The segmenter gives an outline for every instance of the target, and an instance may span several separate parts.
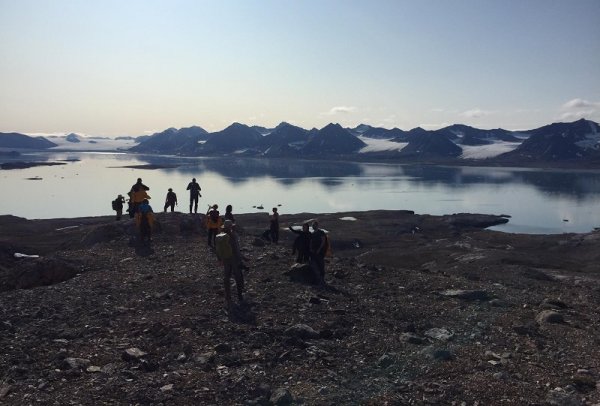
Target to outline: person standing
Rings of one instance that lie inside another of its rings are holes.
[[[115,200],[113,202],[113,208],[116,212],[116,221],[120,221],[123,212],[123,208],[125,201],[123,195],[119,194]]]
[[[139,229],[140,240],[143,245],[147,240],[148,245],[152,242],[152,229],[154,221],[153,211],[147,199],[144,199],[139,206],[136,212],[136,223]]]
[[[275,206],[272,210],[272,213],[270,219],[270,233],[271,241],[276,244],[278,244],[279,232],[279,217],[278,210]]]
[[[327,238],[324,231],[320,229],[317,220],[312,223],[313,232],[310,239],[310,265],[316,280],[320,286],[325,286],[325,281],[324,277],[325,273],[325,260],[324,260],[326,252]]]
[[[241,253],[238,236],[234,229],[234,223],[230,220],[225,220],[223,226],[223,233],[219,234],[216,251],[218,260],[223,266],[223,272],[224,292],[226,308],[230,310],[232,305],[231,298],[231,289],[230,280],[233,275],[236,283],[238,301],[243,302],[243,297],[244,281],[240,266],[243,262],[244,258]]]
[[[215,205],[210,206],[206,214],[207,227],[208,233],[207,242],[208,246],[213,247],[215,246],[215,239],[218,232],[222,224],[222,220],[219,213],[217,204],[213,204]]]
[[[151,199],[147,192],[150,188],[143,184],[141,178],[138,178],[136,183],[132,187],[129,193],[130,201],[132,202],[132,206],[130,212],[130,217],[133,217],[137,212],[139,207],[144,200]]]
[[[232,212],[232,205],[227,205],[226,207],[226,211],[224,215],[224,219],[227,220],[231,220],[235,225],[235,220],[233,215]]]
[[[308,223],[303,223],[302,230],[296,230],[291,226],[289,226],[289,230],[298,235],[297,236],[294,242],[292,255],[297,252],[296,263],[304,263],[309,262],[310,254],[310,245],[311,235]]]
[[[193,178],[191,182],[188,184],[187,188],[190,192],[190,202],[189,209],[190,215],[192,212],[192,208],[194,208],[194,213],[197,213],[198,204],[199,198],[201,195],[200,193],[201,189],[200,185],[196,182],[196,178]]]
[[[171,208],[171,212],[174,212],[174,206],[177,205],[177,197],[172,188],[169,188],[167,193],[165,203],[164,210],[165,214],[167,212],[167,208],[169,207]]]

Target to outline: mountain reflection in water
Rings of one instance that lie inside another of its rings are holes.
[[[600,215],[596,213],[600,197],[600,171],[549,170],[513,168],[463,167],[358,163],[354,162],[243,158],[183,158],[179,157],[119,154],[71,153],[41,153],[20,156],[23,161],[81,159],[58,167],[42,167],[13,171],[0,171],[6,198],[0,203],[0,214],[12,214],[30,218],[73,217],[112,214],[108,203],[119,194],[125,194],[139,176],[150,186],[154,211],[160,211],[168,188],[172,187],[179,197],[179,211],[187,211],[187,184],[194,176],[202,187],[201,204],[233,204],[236,213],[255,212],[255,205],[264,204],[265,212],[281,203],[280,213],[357,211],[376,209],[406,209],[425,214],[444,214],[467,212],[512,215],[509,224],[495,228],[508,231],[553,233],[589,231],[600,224]],[[149,170],[125,168],[125,166],[145,164],[176,167]],[[35,185],[24,179],[33,176],[43,177]],[[41,195],[44,201],[43,205],[38,203]]]

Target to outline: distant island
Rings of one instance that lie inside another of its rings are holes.
[[[149,136],[108,138],[104,137],[85,137],[75,134],[60,137],[54,136],[49,139],[14,133],[0,133],[0,149],[83,151],[116,151],[133,153],[215,157],[224,156],[299,159],[331,159],[380,162],[476,165],[600,168],[600,126],[594,121],[583,119],[567,123],[555,123],[531,130],[513,131],[502,129],[482,129],[460,124],[456,124],[437,130],[429,131],[419,127],[406,131],[397,128],[389,129],[362,124],[354,128],[347,128],[332,123],[320,129],[307,130],[284,122],[273,128],[268,128],[235,123],[221,131],[210,133],[198,126],[177,129],[171,128]]]

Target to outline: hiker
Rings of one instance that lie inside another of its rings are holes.
[[[324,286],[325,282],[324,276],[325,274],[325,263],[324,259],[327,247],[327,238],[323,230],[319,229],[318,221],[314,221],[312,225],[313,231],[310,240],[310,266],[313,271],[315,278],[319,285]]]
[[[152,228],[154,221],[153,211],[147,199],[144,199],[140,204],[136,212],[136,223],[139,229],[140,236],[140,240],[142,244],[147,240],[149,245],[152,240]]]
[[[125,202],[124,198],[120,193],[115,200],[114,199],[112,203],[112,207],[116,212],[116,221],[120,221],[123,211],[123,206]]]
[[[279,234],[279,217],[278,210],[276,207],[272,208],[272,213],[270,217],[270,229],[269,227],[271,241],[276,244],[278,244]]]
[[[187,188],[190,192],[190,200],[189,211],[191,215],[192,213],[192,206],[194,209],[194,213],[197,213],[198,204],[199,198],[201,195],[200,193],[201,189],[200,185],[196,182],[196,178],[193,178],[191,182],[188,184]]]
[[[213,204],[215,205],[210,206],[206,214],[206,222],[208,233],[207,242],[210,247],[215,247],[215,238],[222,224],[222,220],[219,213],[217,204]]]
[[[230,310],[232,305],[231,300],[231,292],[230,280],[233,275],[236,283],[238,302],[243,302],[243,296],[244,280],[240,267],[245,259],[241,253],[238,237],[235,231],[233,222],[230,220],[225,220],[223,226],[223,232],[218,235],[216,245],[216,251],[219,262],[223,265],[224,275],[224,292],[226,308]]]
[[[226,211],[224,217],[225,220],[231,220],[235,225],[235,220],[233,215],[232,212],[232,205],[227,205],[226,207]]]
[[[310,246],[311,234],[309,229],[309,225],[307,222],[302,225],[302,230],[296,230],[291,226],[289,226],[289,230],[298,235],[294,241],[292,255],[297,252],[296,263],[304,263],[309,262],[310,252]]]
[[[142,179],[138,178],[136,183],[132,186],[130,191],[128,194],[132,203],[132,206],[130,210],[130,217],[133,217],[137,212],[138,208],[142,202],[146,199],[150,199],[150,196],[146,192],[151,189],[142,183]]]
[[[167,208],[169,207],[171,208],[171,212],[174,212],[174,206],[177,205],[177,197],[172,188],[169,188],[167,193],[164,208],[164,212],[166,213],[167,212]]]

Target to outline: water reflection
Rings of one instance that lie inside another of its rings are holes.
[[[197,178],[203,189],[203,204],[213,203],[226,204],[233,203],[238,213],[257,211],[252,207],[262,203],[268,208],[281,203],[283,213],[354,211],[374,209],[406,209],[425,214],[447,214],[459,212],[471,212],[513,215],[508,227],[520,231],[536,232],[589,231],[600,223],[596,208],[600,202],[600,171],[571,171],[510,168],[454,167],[427,165],[374,164],[350,162],[244,158],[186,158],[166,156],[86,153],[41,153],[36,155],[22,156],[20,160],[81,160],[57,167],[40,167],[16,171],[0,171],[5,198],[0,203],[0,214],[15,214],[30,218],[67,217],[111,214],[107,200],[127,192],[137,177],[142,177],[151,188],[152,202],[160,206],[168,188],[173,187],[183,205],[179,207],[184,210],[187,197],[185,188],[192,177]],[[170,168],[149,170],[126,168],[127,165],[177,165]],[[86,190],[86,205],[72,205],[81,190]],[[34,186],[23,178],[33,176],[45,178]],[[44,195],[43,213],[37,202]]]

